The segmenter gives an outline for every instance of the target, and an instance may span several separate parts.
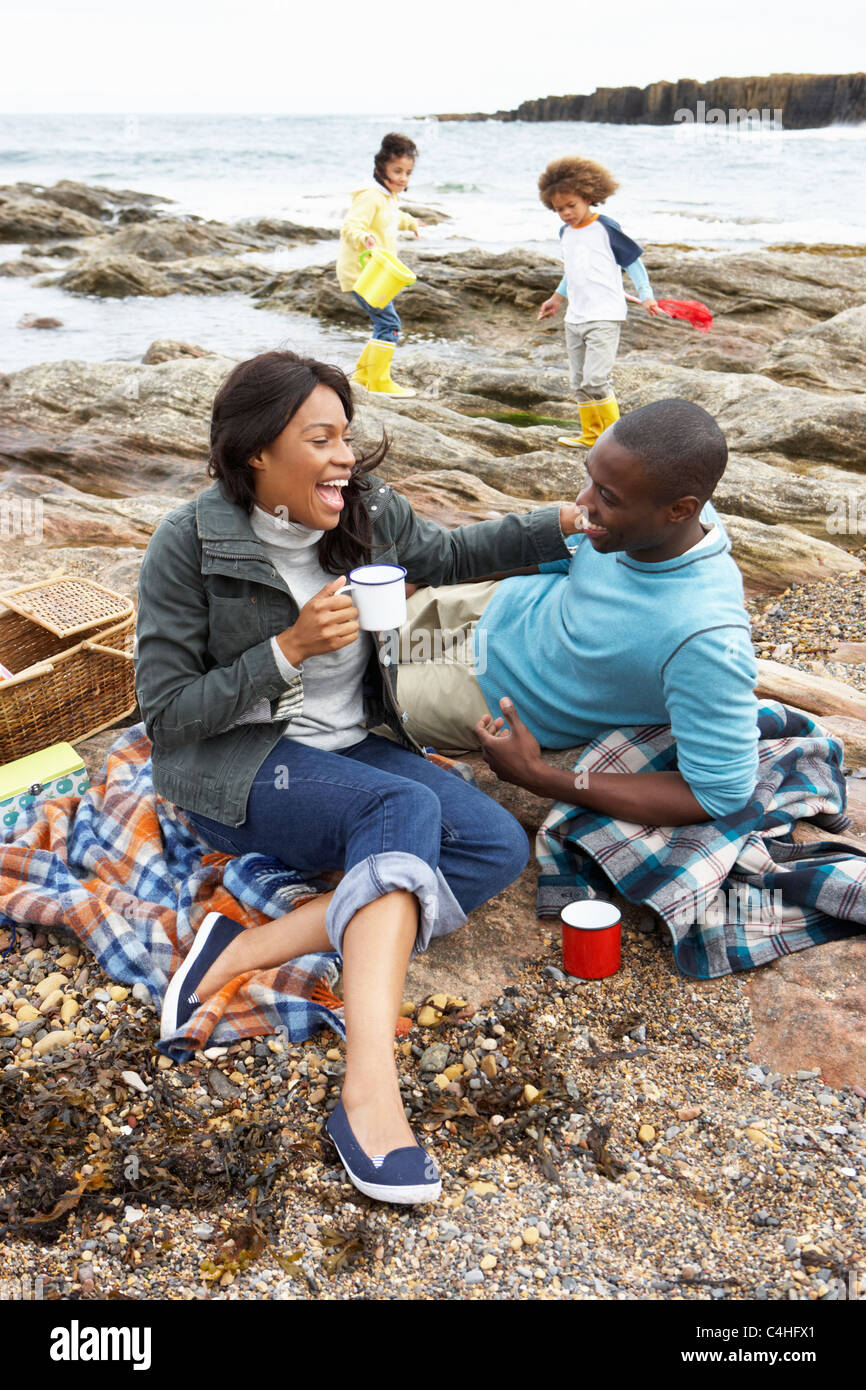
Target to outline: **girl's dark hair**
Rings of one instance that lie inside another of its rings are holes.
[[[270,351],[235,366],[218,391],[212,409],[208,474],[218,481],[226,498],[251,513],[255,500],[254,475],[250,460],[274,441],[316,387],[323,384],[337,393],[349,423],[355,414],[350,383],[341,369],[288,351]],[[341,574],[358,565],[370,562],[372,550],[372,525],[362,497],[372,486],[366,475],[383,460],[389,445],[385,435],[372,453],[356,459],[349,482],[343,492],[344,506],[337,527],[325,532],[318,545],[319,560],[326,573]]]
[[[380,148],[374,158],[374,178],[381,186],[386,187],[384,176],[386,165],[395,158],[406,157],[416,160],[419,153],[414,142],[407,137],[398,133],[389,133],[383,137]]]

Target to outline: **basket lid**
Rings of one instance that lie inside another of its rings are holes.
[[[133,612],[133,604],[129,599],[87,579],[65,576],[0,593],[0,603],[31,620],[57,637],[64,638],[96,626],[116,622]]]

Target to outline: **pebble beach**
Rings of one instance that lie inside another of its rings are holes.
[[[626,907],[622,972],[606,981],[582,984],[563,975],[557,940],[487,1007],[473,1013],[449,995],[405,1002],[397,1046],[406,1113],[443,1170],[444,1195],[436,1206],[401,1210],[372,1203],[351,1188],[321,1128],[338,1097],[345,1049],[327,1030],[296,1047],[276,1036],[208,1050],[180,1069],[155,1053],[157,1019],[145,991],[116,985],[70,943],[24,930],[0,969],[0,1120],[6,1135],[1,1217],[6,1224],[4,1274],[24,1295],[69,1299],[458,1300],[542,1299],[837,1300],[866,1280],[866,1093],[859,1087],[830,1088],[814,1067],[783,1076],[751,1060],[749,999],[736,977],[701,983],[681,977],[651,915]]]

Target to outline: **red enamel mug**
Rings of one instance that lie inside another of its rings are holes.
[[[562,928],[563,966],[569,975],[582,979],[601,979],[615,974],[621,966],[621,914],[612,903],[597,899],[586,899],[569,904],[561,910]]]

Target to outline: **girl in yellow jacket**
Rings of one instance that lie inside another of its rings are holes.
[[[374,161],[374,185],[354,191],[352,204],[342,227],[336,269],[341,290],[348,291],[373,322],[373,335],[362,352],[352,379],[372,391],[399,396],[415,396],[415,391],[397,385],[391,379],[390,366],[402,321],[391,303],[381,308],[374,308],[352,289],[360,271],[359,256],[365,249],[379,248],[396,255],[398,230],[408,230],[418,235],[419,225],[413,217],[399,210],[398,197],[407,189],[417,155],[415,143],[399,133],[385,135]]]

